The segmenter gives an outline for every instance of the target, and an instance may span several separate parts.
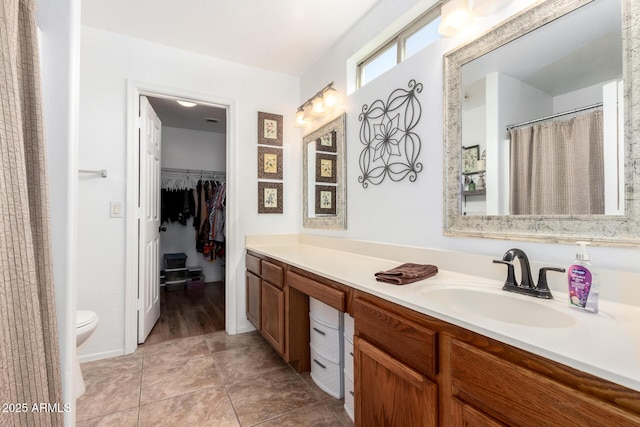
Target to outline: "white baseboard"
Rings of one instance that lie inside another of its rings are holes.
[[[80,363],[99,360],[124,355],[124,349],[120,349],[118,350],[114,350],[105,352],[88,354],[77,356]]]

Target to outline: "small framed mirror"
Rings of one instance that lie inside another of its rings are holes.
[[[303,226],[309,228],[340,229],[346,229],[346,194],[345,127],[346,113],[307,135],[303,139]]]

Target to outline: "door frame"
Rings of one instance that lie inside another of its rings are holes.
[[[226,148],[226,190],[227,196],[225,230],[226,238],[225,265],[225,318],[226,332],[233,335],[237,333],[236,311],[237,301],[235,287],[237,280],[236,267],[240,260],[235,259],[238,242],[237,210],[237,153],[235,116],[236,112],[235,100],[218,96],[127,79],[127,135],[126,158],[125,257],[124,334],[124,345],[125,355],[133,352],[137,349],[138,274],[138,211],[137,204],[139,184],[138,120],[139,112],[139,99],[141,95],[161,98],[178,99],[187,99],[226,109],[227,113]]]

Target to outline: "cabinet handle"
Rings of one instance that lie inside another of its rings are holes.
[[[324,336],[325,334],[326,336],[325,332],[324,332],[320,330],[315,327],[311,328],[318,333]]]
[[[315,359],[313,359],[314,362],[321,367],[321,368],[326,369],[326,366],[317,360]]]
[[[354,396],[354,392],[350,390],[349,393],[353,396]]]
[[[349,353],[352,358],[354,356],[353,352],[351,352]]]

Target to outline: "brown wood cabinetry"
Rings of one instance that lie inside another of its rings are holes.
[[[259,277],[247,270],[246,275],[246,296],[247,318],[259,331],[262,329],[261,318],[262,295],[261,280]]]
[[[355,291],[354,306],[355,330],[355,365],[356,425],[400,426],[408,425],[473,426],[495,426],[510,425],[533,426],[567,426],[574,425],[611,426],[640,426],[640,393],[477,334],[360,291]],[[423,407],[407,409],[415,418],[409,423],[401,414],[389,412],[390,401],[401,402],[415,401],[418,390],[422,391],[422,405],[438,408],[432,411],[420,411]],[[432,392],[427,386],[420,390],[420,377],[437,391]]]
[[[262,280],[262,331],[263,335],[270,343],[281,355],[285,355],[285,321],[284,298],[284,291],[272,285],[269,282]]]
[[[451,370],[452,392],[456,397],[486,414],[509,425],[563,426],[587,424],[593,426],[611,426],[640,425],[640,418],[617,407],[557,381],[534,372],[519,364],[514,363],[455,339],[451,343]],[[504,346],[504,352],[510,351],[508,346]]]
[[[354,340],[355,397],[355,417],[357,425],[366,426],[434,426],[437,422],[437,385],[418,372],[409,367],[365,340],[356,336]]]
[[[247,317],[290,365],[299,372],[309,371],[309,295],[353,316],[355,320],[354,354],[355,425],[360,426],[557,426],[561,425],[624,426],[640,425],[640,393],[635,391],[415,311],[391,302],[255,253],[248,253],[246,278],[247,294]]]

